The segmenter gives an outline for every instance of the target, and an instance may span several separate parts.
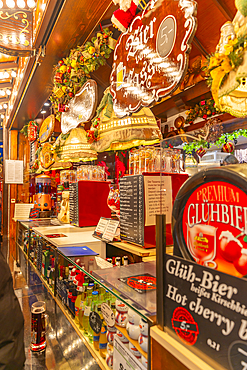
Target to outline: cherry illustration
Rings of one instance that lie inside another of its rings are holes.
[[[247,275],[247,249],[243,248],[242,251],[241,257],[234,261],[234,266],[239,273],[243,275]]]
[[[236,238],[234,236],[231,232],[227,231],[223,231],[220,236],[219,238],[220,242],[219,249],[220,254],[225,260],[229,262],[233,262],[241,257],[242,245],[240,241]]]

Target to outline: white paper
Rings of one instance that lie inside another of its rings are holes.
[[[104,240],[113,241],[113,239],[115,236],[119,223],[119,221],[113,220],[109,220],[107,224],[106,228],[102,236],[103,241]]]
[[[108,220],[105,218],[101,217],[95,230],[95,232],[97,232],[101,234],[103,234],[106,227],[108,223]]]
[[[116,334],[114,337],[114,341],[113,345],[114,349],[113,354],[113,370],[117,370],[121,369],[128,370],[146,370],[146,368],[141,363],[130,351],[120,340],[117,336]]]
[[[8,184],[23,184],[23,161],[21,160],[5,160],[5,183]]]
[[[145,203],[145,226],[155,225],[155,214],[166,214],[166,222],[167,224],[171,223],[172,205],[172,187],[171,176],[144,176],[144,181]]]
[[[15,206],[14,218],[20,220],[18,219],[22,220],[29,219],[30,210],[34,207],[34,204],[18,203],[16,203]]]

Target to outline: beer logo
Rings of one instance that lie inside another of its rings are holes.
[[[188,199],[184,209],[182,226],[183,232],[183,236],[189,252],[194,260],[199,264],[219,270],[236,276],[241,277],[247,274],[247,197],[246,193],[236,186],[222,181],[213,181],[198,187],[191,195]]]
[[[199,332],[198,325],[189,311],[182,307],[178,307],[174,310],[173,315],[171,321],[172,322],[172,326],[176,333],[180,338],[182,341],[189,345],[193,345],[196,343],[198,336]]]

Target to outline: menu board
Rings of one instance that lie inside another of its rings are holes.
[[[143,175],[134,175],[132,176],[127,176],[120,179],[120,238],[136,244],[144,246],[144,205],[143,203],[144,195]]]
[[[23,184],[23,161],[21,160],[5,160],[5,183],[10,184]]]

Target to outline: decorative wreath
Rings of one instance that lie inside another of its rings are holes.
[[[98,33],[97,32],[97,37],[94,37],[83,46],[79,46],[75,49],[71,50],[69,56],[60,60],[54,68],[54,85],[52,94],[50,97],[57,119],[60,119],[61,113],[68,110],[67,104],[90,77],[90,73],[95,71],[101,66],[105,64],[115,46],[115,40],[111,39],[112,32],[107,28]]]

